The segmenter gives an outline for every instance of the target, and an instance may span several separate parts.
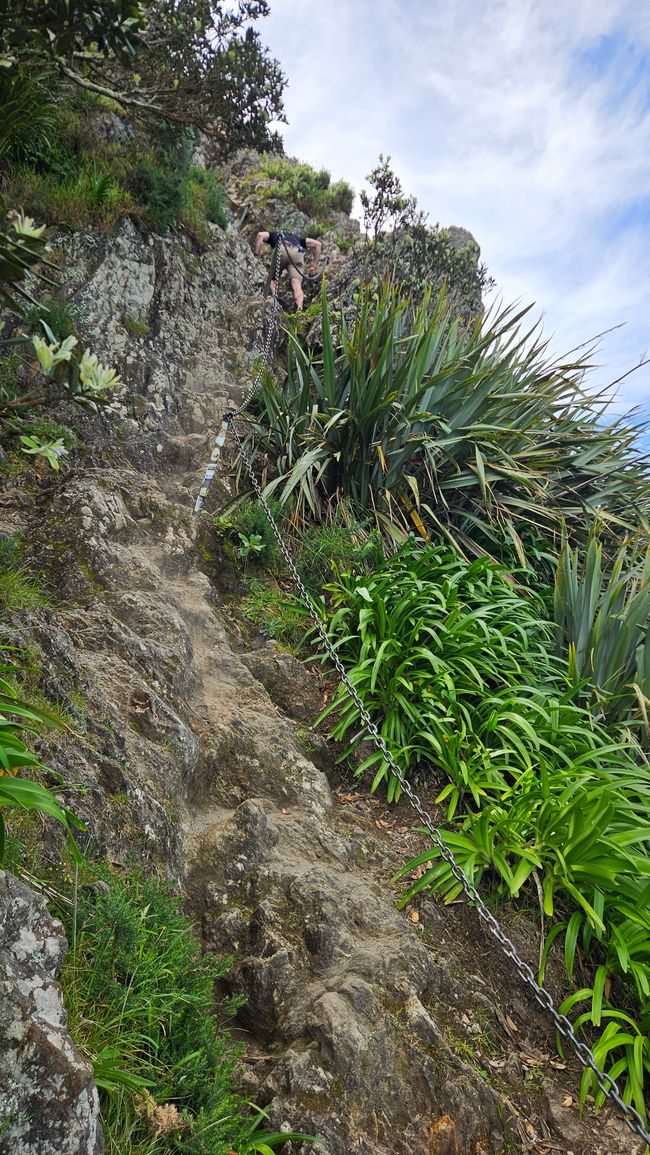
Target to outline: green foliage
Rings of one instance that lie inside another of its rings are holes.
[[[60,459],[66,452],[63,442],[60,438],[52,441],[44,441],[41,437],[34,436],[20,435],[19,439],[23,452],[31,456],[43,457],[48,463],[53,470],[57,471],[60,467]]]
[[[463,229],[442,229],[438,225],[430,226],[421,219],[388,243],[376,245],[366,257],[367,266],[384,275],[390,275],[403,294],[411,294],[417,300],[426,285],[436,294],[445,285],[450,309],[466,320],[471,321],[482,313],[482,294],[494,284],[480,260],[480,250],[472,236]]]
[[[22,776],[25,770],[38,770],[43,768],[37,757],[25,744],[22,734],[32,732],[37,724],[54,725],[55,721],[51,715],[22,700],[18,695],[10,667],[5,666],[1,669],[6,676],[0,677],[0,867],[3,863],[5,844],[5,810],[34,811],[54,818],[66,829],[72,851],[77,853],[71,828],[86,829],[75,815],[58,801],[53,792],[38,783]],[[6,647],[3,652],[6,657]]]
[[[92,408],[108,401],[108,391],[120,382],[113,370],[101,364],[88,348],[82,354],[77,337],[72,333],[59,340],[43,317],[48,308],[35,304],[30,314],[35,324],[39,325],[46,336],[34,335],[31,342],[40,369],[38,373],[15,348],[6,358],[0,359],[0,430],[17,442],[22,451],[29,456],[44,458],[55,471],[59,469],[61,460],[76,441],[70,430],[38,416],[38,411],[64,398]],[[62,333],[69,329],[70,313],[61,303],[53,312],[53,320]],[[30,344],[27,338],[19,338],[13,343],[22,346]]]
[[[337,317],[340,336],[335,340],[326,295],[322,297],[322,352],[314,357],[291,334],[288,378],[281,389],[265,377],[259,397],[260,417],[252,419],[248,445],[268,455],[278,474],[265,488],[298,521],[325,520],[343,498],[362,519],[371,510],[379,528],[399,543],[410,529],[443,535],[462,551],[499,553],[507,537],[525,567],[524,535],[536,534],[551,542],[566,521],[572,534],[580,535],[596,509],[607,524],[646,525],[650,508],[650,477],[636,462],[635,441],[642,426],[624,418],[604,423],[605,401],[589,396],[584,387],[585,362],[549,363],[534,331],[521,330],[525,312],[502,311],[467,330],[453,318],[443,294],[434,303],[427,297],[413,313],[409,301],[387,286],[378,297],[365,290],[360,294],[354,323]]]
[[[146,206],[144,217],[146,223],[153,231],[163,235],[176,225],[184,203],[183,192],[183,177],[179,168],[171,164],[167,166],[144,162],[135,171],[132,187],[138,200]]]
[[[251,579],[248,586],[248,592],[241,604],[241,609],[245,619],[265,637],[273,638],[291,648],[299,647],[305,636],[307,625],[306,611],[302,604],[290,597],[275,584],[255,579]]]
[[[6,356],[0,357],[0,405],[3,401],[10,400],[14,400],[18,395],[20,391],[20,387],[18,379],[18,375],[22,360],[21,355],[17,348],[13,348]]]
[[[327,630],[348,673],[393,757],[407,776],[433,774],[440,785],[436,801],[458,825],[439,834],[472,884],[510,898],[542,896],[544,945],[542,974],[550,951],[563,941],[567,975],[571,980],[579,957],[582,974],[594,973],[591,987],[583,984],[565,1008],[589,1001],[577,1023],[590,1023],[599,1032],[596,1045],[607,1069],[622,1079],[626,1094],[643,1113],[643,1083],[650,1071],[647,1035],[650,1024],[650,767],[633,739],[604,727],[580,700],[581,687],[571,685],[554,651],[554,627],[534,594],[516,587],[498,566],[483,557],[468,563],[446,547],[417,544],[412,538],[396,555],[365,577],[344,574],[328,586]],[[414,877],[403,902],[431,889],[448,903],[457,900],[463,889],[435,843],[401,869],[396,877]],[[368,736],[356,705],[341,689],[321,717],[334,716],[331,735],[348,741],[345,758]],[[356,772],[374,771],[373,791],[385,780],[390,799],[399,797],[399,787],[380,751],[373,751]],[[584,1076],[582,1094],[591,1089],[591,1075]]]
[[[188,187],[192,187],[194,199],[198,201],[200,212],[204,218],[213,223],[217,224],[224,230],[228,224],[228,216],[225,201],[225,194],[223,186],[213,171],[194,167],[190,167]]]
[[[236,6],[208,6],[201,0],[188,0],[182,5],[170,5],[164,0],[155,0],[147,6],[148,25],[145,35],[146,51],[138,56],[139,92],[153,104],[153,110],[169,113],[169,119],[196,126],[211,134],[224,154],[242,146],[265,150],[279,145],[279,136],[268,127],[274,121],[283,120],[282,99],[285,79],[278,63],[270,57],[254,24],[269,12],[265,0],[245,0]]]
[[[506,790],[511,777],[527,770],[538,760],[543,720],[541,704],[547,691],[563,697],[558,665],[549,656],[552,628],[540,618],[540,603],[515,591],[495,564],[482,557],[469,564],[446,547],[418,545],[413,540],[365,579],[345,574],[325,587],[332,600],[327,632],[389,748],[406,774],[430,763],[443,770],[451,781],[438,800],[447,799],[451,816],[468,793],[477,802],[481,792]],[[352,739],[344,757],[355,750],[365,735],[357,708],[342,687],[323,716],[337,713],[333,737]],[[400,787],[378,750],[359,767],[358,774],[374,767],[373,791],[386,779],[389,800],[399,797]]]
[[[164,137],[155,155],[137,166],[131,179],[131,190],[138,201],[145,206],[144,221],[154,231],[162,234],[182,224],[202,243],[209,240],[210,234],[205,222],[217,223],[224,229],[228,222],[222,186],[213,172],[191,165],[192,144],[188,135],[169,143]]]
[[[368,524],[357,521],[343,505],[338,507],[330,523],[309,525],[297,537],[294,544],[294,553],[301,576],[308,590],[319,596],[326,582],[330,581],[342,571],[346,571],[361,574],[381,564],[384,558],[383,541],[380,534]]]
[[[42,72],[17,67],[9,69],[0,66],[0,161],[9,165],[28,161],[37,152],[44,153],[50,146],[55,124],[52,84]]]
[[[146,322],[142,322],[127,314],[123,314],[121,318],[122,323],[127,332],[132,336],[137,337],[144,337],[150,333],[150,326]]]
[[[26,313],[26,320],[32,329],[37,331],[43,317],[55,339],[60,342],[71,336],[78,336],[76,327],[77,319],[75,308],[67,301],[56,296],[45,296]]]
[[[8,193],[14,201],[27,204],[32,212],[42,219],[46,218],[50,223],[73,230],[89,223],[108,230],[121,218],[132,213],[137,216],[137,208],[130,193],[122,184],[107,173],[93,172],[92,163],[86,160],[71,176],[61,176],[55,173],[40,173],[27,169],[22,169],[14,174],[9,182]]]
[[[371,233],[376,241],[387,228],[394,232],[415,223],[417,202],[413,196],[406,196],[400,180],[390,167],[390,156],[379,155],[379,163],[366,178],[374,192],[370,194],[363,189],[359,195],[364,212],[363,224],[367,232]]]
[[[35,297],[25,288],[24,283],[27,273],[34,270],[45,259],[46,241],[44,236],[45,226],[36,227],[32,219],[13,209],[7,212],[4,199],[0,195],[0,222],[4,219],[9,222],[9,229],[4,223],[0,223],[0,303],[15,312],[22,313],[23,310],[18,300],[26,301],[31,305],[36,305]],[[48,279],[41,275],[42,280]]]
[[[244,144],[264,149],[277,143],[277,134],[270,133],[269,122],[282,118],[282,94],[285,81],[278,64],[268,56],[252,24],[268,12],[265,0],[244,0],[233,9],[206,5],[200,0],[189,0],[181,5],[171,5],[162,0],[141,5],[128,0],[113,0],[88,6],[57,0],[44,5],[37,0],[4,0],[0,25],[0,58],[6,72],[16,70],[90,91],[100,91],[143,118],[156,118],[200,127],[215,134],[224,152]]]
[[[128,879],[111,878],[106,892],[83,891],[76,920],[67,927],[72,946],[61,976],[73,1039],[93,1063],[112,1149],[120,1150],[117,1137],[129,1128],[132,1150],[147,1137],[146,1117],[141,1111],[138,1130],[138,1091],[146,1085],[157,1103],[169,1101],[199,1128],[213,1121],[212,1150],[225,1153],[241,1121],[241,1104],[230,1090],[237,1051],[226,1035],[216,1032],[211,1015],[213,983],[225,973],[228,965],[200,956],[200,948],[169,887],[131,875]],[[193,1150],[182,1138],[186,1121],[177,1119],[179,1145],[159,1149]]]
[[[219,1019],[214,1015],[214,986],[227,972],[229,963],[204,954],[187,918],[179,912],[180,900],[168,885],[133,874],[121,878],[112,874],[80,890],[79,907],[62,911],[71,946],[61,977],[74,1042],[93,1063],[102,1106],[109,1155],[179,1152],[188,1155],[226,1155],[234,1149],[242,1155],[274,1148],[292,1136],[261,1132],[262,1112],[250,1117],[244,1100],[233,1089],[239,1052],[224,1025],[238,1005],[233,999],[221,1006]]]
[[[367,178],[374,191],[372,196],[363,190],[360,197],[364,212],[364,228],[375,240],[364,255],[365,276],[368,281],[389,278],[400,287],[401,293],[419,299],[425,287],[437,294],[445,285],[452,310],[470,321],[482,313],[482,292],[493,284],[484,265],[479,262],[480,250],[472,236],[463,229],[444,229],[428,226],[426,213],[418,210],[416,197],[405,195],[400,180],[389,166],[390,158],[380,155],[380,162]]]
[[[259,556],[264,550],[264,545],[261,535],[252,533],[249,537],[242,533],[238,534],[241,544],[236,554],[240,558],[245,559],[251,556]]]
[[[20,566],[22,559],[22,534],[18,532],[13,534],[0,537],[0,572],[5,572]]]
[[[41,582],[26,569],[23,563],[21,543],[22,539],[20,533],[0,538],[0,609],[8,612],[41,608],[50,604]]]
[[[276,557],[276,543],[273,531],[261,505],[256,501],[239,502],[227,515],[220,515],[215,518],[214,524],[217,535],[235,543],[245,539],[257,539],[259,547],[251,551],[257,564],[266,568],[273,568]],[[272,503],[272,513],[281,515],[276,503]]]
[[[348,216],[350,215],[354,202],[354,191],[350,185],[344,180],[340,180],[331,185],[329,189],[330,210],[341,212]]]
[[[104,0],[91,6],[79,4],[72,5],[66,0],[52,0],[45,6],[37,0],[4,0],[2,7],[2,22],[0,26],[0,53],[21,61],[33,55],[44,59],[62,57],[72,62],[76,54],[90,48],[106,56],[116,56],[126,62],[135,49],[143,22],[142,6],[130,0]]]
[[[335,242],[341,253],[345,255],[353,250],[359,238],[345,236],[341,234],[336,234],[335,238]]]
[[[49,604],[39,581],[23,569],[0,565],[0,608],[8,612],[41,608]]]
[[[647,545],[623,543],[605,569],[599,528],[596,522],[590,532],[582,565],[578,549],[573,550],[565,542],[557,565],[554,606],[558,645],[568,652],[569,673],[575,685],[586,683],[592,688],[600,714],[610,720],[633,720],[646,744],[650,730],[648,711],[650,704],[650,555]]]
[[[331,212],[343,212],[349,215],[354,201],[354,191],[344,180],[331,185],[329,172],[322,170],[318,171],[305,164],[292,161],[281,157],[265,161],[258,172],[250,178],[255,185],[261,178],[264,183],[261,189],[257,188],[258,195],[264,200],[279,199],[290,204],[307,215],[323,222]]]

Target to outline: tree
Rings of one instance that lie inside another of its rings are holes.
[[[452,309],[465,320],[472,320],[481,313],[483,291],[493,286],[484,263],[480,262],[480,249],[476,241],[466,230],[455,228],[441,229],[439,225],[431,226],[427,223],[427,214],[418,208],[416,197],[405,195],[400,179],[390,167],[390,156],[379,155],[379,163],[366,178],[375,192],[371,196],[365,189],[359,194],[364,211],[364,229],[373,236],[374,244],[368,245],[364,258],[367,279],[388,279],[399,285],[402,293],[420,299],[424,290],[430,288],[436,296],[444,283]]]
[[[379,163],[366,178],[374,190],[374,195],[370,196],[365,189],[361,191],[360,198],[364,212],[363,224],[367,232],[371,231],[375,240],[390,229],[394,233],[416,222],[423,223],[424,214],[417,212],[417,202],[415,196],[405,196],[400,179],[390,167],[390,156],[385,157],[380,153]]]
[[[0,0],[0,66],[65,81],[114,100],[140,117],[157,117],[207,131],[217,139],[223,153],[242,145],[264,149],[277,145],[278,136],[269,130],[270,121],[283,119],[282,98],[285,79],[278,63],[269,56],[252,24],[269,13],[267,0],[239,0],[233,8],[203,0],[154,0],[148,4],[129,0],[101,0],[91,6],[79,0]]]

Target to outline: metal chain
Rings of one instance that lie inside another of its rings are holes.
[[[551,994],[537,980],[531,967],[521,959],[514,944],[507,936],[444,842],[431,814],[426,809],[397,764],[347,673],[336,650],[326,633],[320,616],[303,582],[266,500],[234,420],[238,412],[226,414],[225,423],[232,431],[251,483],[267,517],[278,545],[323,646],[336,669],[342,683],[353,701],[375,745],[379,749],[452,873],[492,934],[513,963],[521,978],[532,991],[537,1002],[548,1013],[560,1035],[570,1042],[581,1064],[592,1071],[603,1094],[617,1105],[629,1127],[650,1146],[650,1135],[639,1112],[623,1100],[616,1081],[600,1069],[590,1048],[578,1038],[570,1020],[556,1010]]]
[[[271,357],[278,329],[279,305],[277,290],[279,278],[281,259],[280,245],[278,241],[272,257],[273,278],[276,285],[276,292],[272,297],[271,313],[261,355],[261,361],[255,377],[240,406],[232,412],[232,416],[239,415],[248,405],[253,396],[259,391],[264,370],[270,367]],[[225,444],[228,424],[224,417],[215,439],[211,453],[193,510],[194,515],[200,514],[208,494],[210,484],[214,477],[219,465],[221,452]]]

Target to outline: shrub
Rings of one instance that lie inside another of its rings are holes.
[[[346,212],[349,216],[354,200],[354,191],[346,182],[340,181],[331,186],[329,173],[325,170],[316,171],[308,165],[294,162],[281,158],[276,158],[264,162],[259,171],[250,178],[254,182],[261,178],[269,183],[260,192],[263,199],[277,198],[290,203],[306,215],[316,218],[323,218],[333,211]]]
[[[184,203],[182,175],[174,166],[164,168],[150,162],[145,162],[138,165],[133,175],[132,190],[138,201],[145,206],[144,219],[146,224],[155,232],[163,235],[176,225]]]
[[[259,539],[261,548],[255,551],[252,560],[261,567],[272,568],[276,558],[276,542],[272,528],[260,503],[256,501],[246,501],[238,504],[229,514],[216,516],[214,523],[216,533],[226,538],[238,548],[242,537],[249,539],[256,535]],[[272,513],[281,517],[281,513],[276,503],[271,503]]]
[[[572,550],[566,542],[557,563],[554,604],[557,643],[561,652],[568,652],[568,671],[575,686],[581,687],[586,683],[590,690],[595,712],[610,721],[625,720],[634,724],[640,739],[647,745],[650,733],[650,552],[646,542],[623,543],[609,563],[603,560],[602,532],[597,523],[591,529],[582,564],[577,550]]]
[[[0,677],[0,867],[3,863],[5,848],[5,810],[33,811],[53,818],[62,825],[68,834],[71,850],[78,858],[78,854],[72,833],[73,828],[86,829],[73,813],[60,803],[53,792],[37,782],[22,776],[26,769],[35,772],[44,769],[38,758],[23,741],[23,736],[33,733],[39,725],[53,726],[57,724],[54,717],[21,698],[16,688],[14,667],[6,662],[9,651],[3,646],[2,651],[3,664],[0,669],[4,676]]]
[[[206,216],[209,221],[218,225],[224,230],[228,224],[228,216],[225,203],[225,195],[223,187],[214,173],[209,170],[193,169],[194,177],[205,190],[206,198]]]
[[[381,564],[384,558],[383,542],[380,533],[369,525],[357,521],[340,506],[336,511],[332,522],[320,525],[309,525],[297,538],[294,551],[301,576],[308,590],[317,595],[322,593],[324,585],[342,571],[352,571],[360,574]]]
[[[352,210],[354,199],[354,191],[348,183],[344,181],[338,181],[330,187],[330,205],[331,209],[341,212],[349,216]]]
[[[452,783],[443,793],[452,815],[468,790],[475,799],[479,791],[500,792],[507,788],[512,776],[527,770],[539,754],[536,733],[545,723],[539,708],[545,692],[563,697],[559,666],[549,655],[552,634],[550,624],[542,621],[538,602],[515,591],[497,566],[484,557],[468,563],[446,547],[417,545],[414,540],[365,579],[347,573],[325,587],[332,601],[327,630],[352,680],[391,750],[407,773],[432,765],[446,772]],[[344,757],[355,750],[365,735],[357,708],[342,687],[324,715],[337,714],[333,737],[352,739]],[[373,791],[386,780],[389,800],[399,797],[400,789],[380,751],[375,751],[357,771],[375,768]]]
[[[53,94],[55,83],[42,72],[21,67],[9,68],[1,67],[0,72],[0,158],[6,164],[27,163],[36,155],[44,154],[51,145],[55,133],[56,115]]]
[[[78,336],[76,325],[77,317],[76,312],[69,302],[58,297],[50,296],[45,296],[27,312],[26,319],[31,328],[38,331],[42,336],[41,320],[44,319],[57,341],[64,341],[69,335]]]
[[[468,563],[447,548],[411,542],[365,579],[345,574],[327,587],[332,600],[326,627],[350,678],[402,772],[408,776],[431,770],[439,780],[438,804],[446,802],[448,819],[459,815],[459,827],[439,833],[473,886],[489,885],[497,894],[517,898],[525,892],[542,907],[542,973],[552,946],[562,941],[569,980],[580,962],[582,985],[564,1001],[563,1012],[582,1006],[577,1022],[599,1029],[594,1048],[601,1064],[624,1084],[624,1094],[644,1116],[643,1086],[650,1074],[650,943],[648,826],[650,790],[650,767],[633,739],[599,724],[581,702],[554,653],[553,627],[540,600],[515,588],[498,567],[484,557]],[[448,902],[456,901],[464,889],[435,844],[404,866],[396,877],[413,876],[404,903],[428,888]],[[341,688],[322,717],[335,715],[332,736],[349,741],[347,756],[368,736],[355,701]],[[389,798],[399,797],[399,786],[380,750],[374,751],[356,771],[375,770],[372,790],[386,780]],[[581,1102],[590,1090],[602,1101],[589,1070],[581,1083]]]

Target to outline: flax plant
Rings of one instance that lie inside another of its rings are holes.
[[[638,734],[647,746],[650,735],[650,549],[641,541],[624,542],[609,561],[604,557],[600,526],[595,522],[590,532],[583,558],[565,542],[557,564],[554,599],[554,612],[558,648],[567,653],[569,673],[575,685],[586,683],[591,689],[599,714],[611,721],[628,721],[635,725]]]
[[[559,535],[564,520],[577,529],[595,509],[607,523],[632,527],[647,524],[650,507],[650,479],[635,458],[635,443],[642,423],[623,418],[604,424],[607,398],[589,395],[583,388],[588,356],[564,363],[551,361],[537,328],[528,324],[528,309],[507,308],[490,312],[468,329],[452,316],[444,291],[434,300],[428,294],[417,308],[388,286],[379,295],[363,289],[358,295],[354,321],[337,315],[334,326],[324,291],[321,303],[322,350],[309,354],[290,333],[287,381],[279,389],[270,378],[264,381],[257,416],[252,418],[248,446],[260,450],[274,473],[265,490],[290,509],[297,520],[324,520],[343,498],[365,516],[370,512],[383,532],[400,543],[414,527],[422,536],[441,534],[466,553],[498,549],[506,536],[525,565],[528,534]]]

